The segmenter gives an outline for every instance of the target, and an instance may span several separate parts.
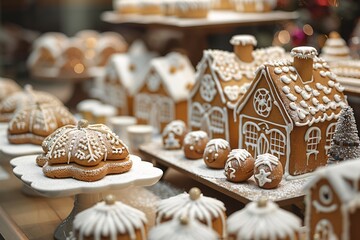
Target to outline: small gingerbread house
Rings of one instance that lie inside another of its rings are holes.
[[[271,57],[278,58],[284,55],[284,49],[276,47],[264,49],[252,50],[256,44],[256,40],[253,36],[247,35],[237,35],[232,38],[230,42],[234,45],[234,52],[230,52],[219,50],[205,50],[202,58],[197,67],[195,84],[191,92],[188,104],[188,124],[191,130],[202,130],[208,133],[210,138],[222,138],[228,141],[232,148],[237,148],[238,135],[236,135],[237,131],[237,126],[233,120],[233,110],[237,101],[244,95],[251,83],[256,69],[268,59]]]
[[[360,230],[359,226],[360,214],[360,194],[359,190],[360,180],[360,159],[356,159],[343,162],[342,163],[321,168],[314,172],[313,176],[308,184],[304,186],[306,205],[306,209],[305,224],[308,229],[308,239],[340,239],[345,240],[360,239]]]
[[[337,82],[336,75],[331,72],[327,63],[316,57],[317,51],[311,47],[299,47],[291,50],[293,61],[277,61],[264,64],[258,69],[255,77],[249,89],[243,98],[239,100],[236,109],[236,120],[239,127],[239,148],[247,149],[254,157],[261,154],[270,153],[278,157],[284,167],[284,175],[298,175],[314,171],[319,166],[326,165],[327,155],[336,126],[336,121],[340,114],[341,108],[347,105],[343,92],[344,88]]]
[[[138,47],[130,48],[128,53],[120,54],[113,54],[106,66],[105,75],[100,79],[101,83],[99,83],[100,93],[98,97],[104,102],[116,107],[119,115],[133,115],[133,98],[135,94],[150,68],[150,60],[156,56],[155,53],[144,50],[139,51]]]
[[[140,124],[148,124],[153,126],[156,130],[161,132],[168,123],[176,119],[186,121],[187,117],[187,99],[189,95],[191,86],[193,85],[195,77],[193,67],[187,57],[179,53],[172,52],[163,57],[155,58],[150,62],[150,69],[135,95],[134,102],[134,114]]]

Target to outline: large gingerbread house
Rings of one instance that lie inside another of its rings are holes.
[[[313,176],[309,183],[304,188],[306,195],[306,209],[305,224],[308,228],[308,239],[340,239],[345,240],[360,239],[360,230],[359,226],[360,212],[360,196],[359,192],[360,178],[360,159],[356,159],[343,162],[342,163],[321,168],[314,172]]]
[[[116,107],[119,115],[133,115],[133,99],[135,94],[150,68],[150,62],[157,54],[143,50],[139,52],[137,49],[131,48],[128,53],[120,54],[114,54],[110,59],[106,67],[105,74],[100,81],[99,87],[101,90],[98,97],[104,102]]]
[[[205,50],[202,59],[198,64],[194,88],[192,89],[188,103],[188,125],[193,130],[202,130],[207,132],[210,138],[223,138],[230,142],[231,147],[236,148],[238,139],[237,132],[237,126],[233,120],[233,111],[236,103],[246,92],[255,75],[255,70],[268,59],[272,58],[279,58],[285,54],[282,48],[276,47],[254,50],[256,44],[256,40],[253,36],[247,35],[237,35],[232,38],[230,42],[234,47],[234,52],[230,52],[219,50]]]
[[[195,78],[194,74],[194,70],[188,58],[180,53],[172,52],[163,57],[155,58],[150,62],[150,69],[135,95],[134,102],[134,115],[140,124],[148,124],[153,126],[155,130],[161,132],[168,123],[175,119],[186,121],[187,117],[187,99]]]
[[[237,123],[239,127],[239,148],[247,149],[254,157],[261,154],[270,153],[278,157],[284,167],[285,175],[299,175],[313,171],[319,166],[326,165],[327,155],[336,126],[336,121],[340,114],[341,108],[347,105],[343,92],[344,88],[337,82],[336,75],[331,72],[327,63],[321,59],[316,57],[317,51],[311,47],[298,47],[291,50],[293,60],[279,61],[264,64],[257,70],[257,74],[245,95],[238,103],[236,110]]]

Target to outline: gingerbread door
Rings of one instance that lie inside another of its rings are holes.
[[[332,225],[327,219],[321,219],[317,224],[315,228],[315,233],[313,237],[315,237],[312,239],[325,240],[336,240],[338,239],[336,235],[334,233]]]

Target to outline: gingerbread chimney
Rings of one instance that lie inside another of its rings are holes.
[[[230,42],[234,47],[234,52],[239,59],[244,62],[248,63],[253,61],[254,60],[253,55],[254,46],[256,46],[257,42],[254,36],[250,35],[234,35],[230,41]]]
[[[313,66],[313,58],[318,55],[317,54],[317,50],[315,48],[306,46],[302,46],[300,47],[296,47],[291,50],[291,55],[294,59],[293,64],[301,78],[303,82],[307,82],[312,80]]]

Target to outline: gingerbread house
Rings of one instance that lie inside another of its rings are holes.
[[[285,175],[298,175],[314,171],[319,166],[326,165],[327,155],[336,126],[336,121],[340,114],[341,108],[347,105],[343,92],[344,88],[336,81],[336,75],[331,72],[327,63],[321,59],[316,57],[317,51],[311,47],[298,47],[291,50],[292,60],[277,61],[264,64],[258,69],[255,77],[249,89],[243,98],[239,100],[236,109],[236,122],[239,127],[239,148],[247,149],[254,157],[261,154],[270,153],[278,157],[284,167]]]
[[[106,66],[105,75],[100,79],[99,88],[101,89],[98,97],[104,102],[116,107],[119,115],[133,115],[133,98],[135,94],[150,68],[150,60],[156,56],[154,52],[149,52],[145,49],[138,49],[143,47],[136,44],[130,48],[128,53],[120,54],[114,54],[110,59]]]
[[[305,224],[308,229],[308,239],[340,239],[345,240],[356,239],[360,239],[360,230],[359,226],[360,212],[360,194],[359,190],[360,178],[360,159],[356,159],[321,168],[314,172],[313,176],[308,184],[304,186],[306,205],[306,209]]]
[[[153,126],[156,130],[161,132],[166,125],[173,120],[177,119],[186,121],[187,117],[187,99],[189,95],[191,86],[193,85],[195,77],[193,68],[188,58],[180,53],[172,52],[163,57],[155,58],[150,62],[150,69],[140,86],[139,90],[136,93],[134,100],[134,114],[140,124],[148,124]]]
[[[329,38],[325,41],[324,47],[322,48],[320,57],[324,58],[325,60],[329,62],[342,60],[346,60],[351,59],[350,54],[350,50],[345,41],[337,32],[332,32],[329,34]]]
[[[191,92],[188,104],[188,124],[191,130],[202,130],[208,133],[209,138],[222,138],[228,141],[232,148],[237,148],[237,143],[238,139],[237,132],[237,125],[233,120],[233,112],[236,102],[244,95],[251,83],[256,69],[268,59],[273,58],[279,58],[285,54],[284,49],[277,47],[272,47],[265,49],[253,50],[257,40],[252,36],[248,35],[237,35],[232,38],[230,42],[234,45],[234,52],[230,52],[219,50],[205,50],[202,58],[197,67],[195,84]]]

